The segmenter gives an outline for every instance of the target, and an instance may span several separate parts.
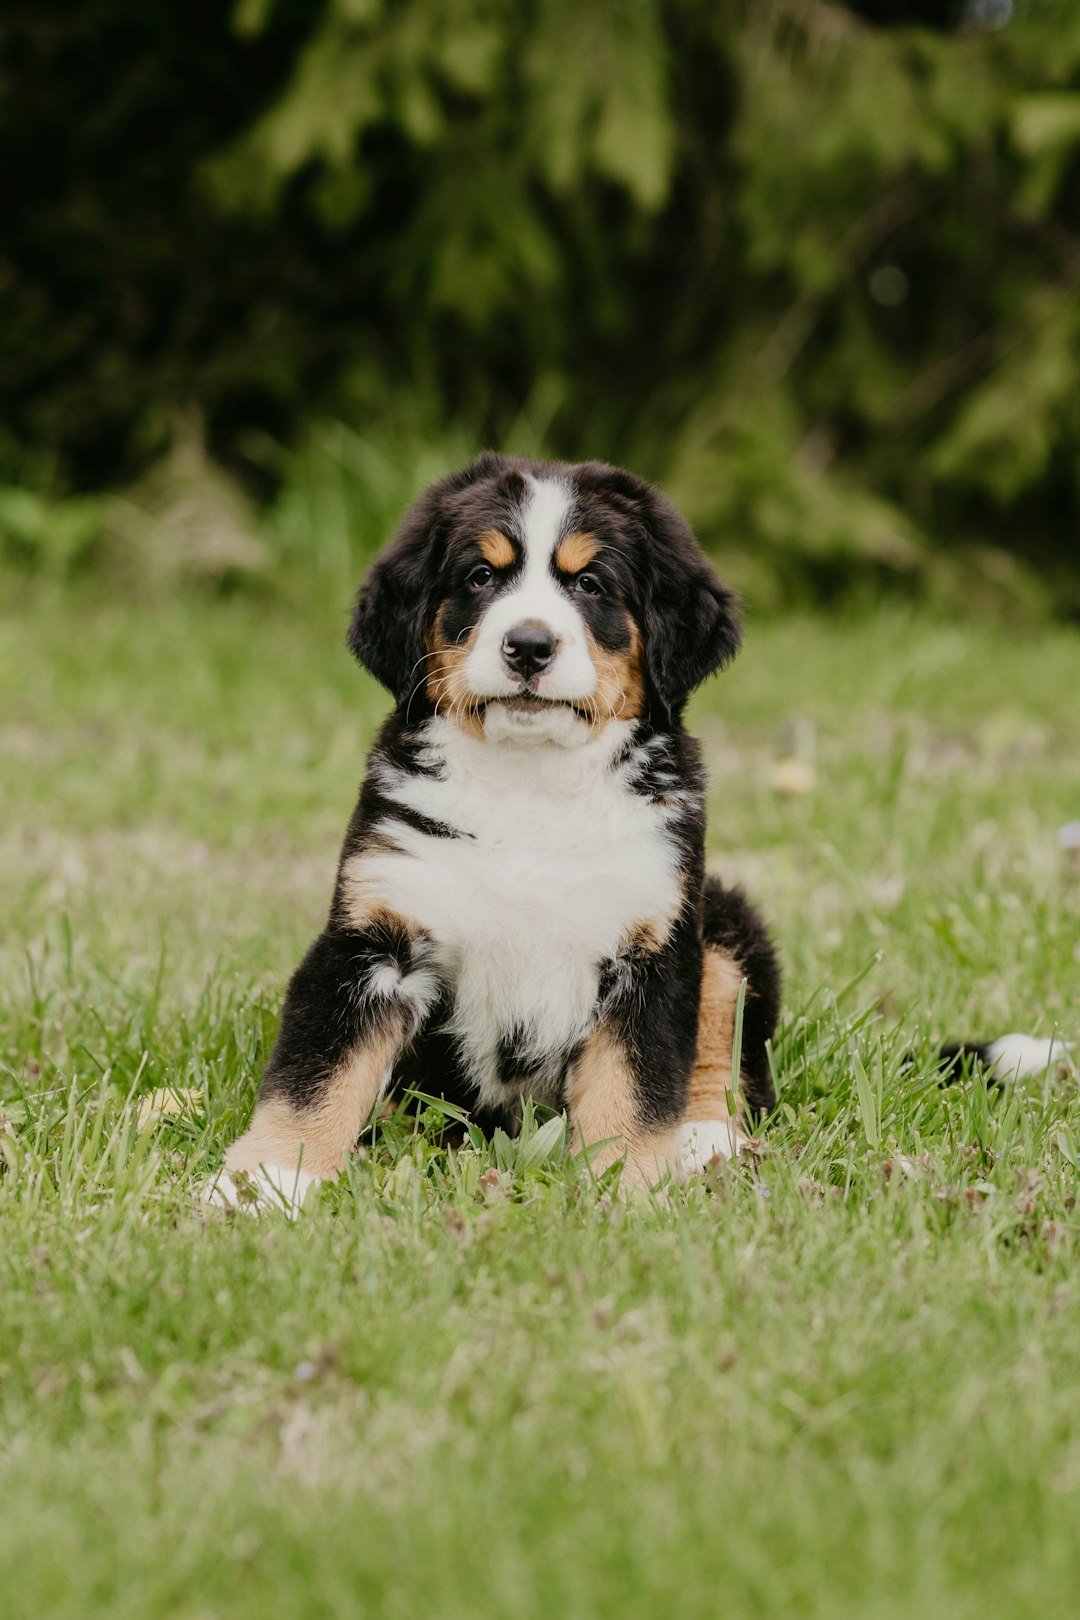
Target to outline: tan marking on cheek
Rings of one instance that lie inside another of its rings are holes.
[[[594,1173],[599,1174],[625,1155],[625,1164],[620,1183],[626,1190],[635,1186],[650,1186],[658,1182],[673,1164],[677,1148],[677,1128],[651,1128],[641,1117],[635,1082],[625,1052],[619,1042],[608,1030],[601,1029],[592,1033],[575,1063],[568,1087],[568,1102],[572,1123],[572,1151],[591,1144],[604,1144],[588,1159]]]
[[[599,550],[599,543],[596,536],[586,532],[575,531],[561,540],[556,549],[554,557],[556,565],[561,571],[574,574],[582,572],[595,558]]]
[[[587,626],[585,632],[589,655],[597,672],[597,687],[588,705],[594,710],[594,730],[601,731],[611,719],[633,719],[641,714],[644,704],[644,687],[641,658],[641,637],[637,625],[628,616],[629,646],[617,652],[606,651],[599,646]]]
[[[505,534],[495,529],[489,529],[478,536],[477,545],[484,559],[495,569],[509,568],[515,560],[516,554],[513,544]]]
[[[409,1033],[404,1014],[360,1045],[321,1086],[317,1098],[309,1108],[297,1108],[286,1098],[274,1095],[258,1102],[250,1127],[228,1150],[225,1161],[227,1169],[252,1172],[265,1165],[290,1170],[297,1168],[327,1179],[336,1178],[386,1084],[394,1062]]]
[[[727,953],[715,947],[707,947],[704,956],[696,1061],[691,1077],[689,1099],[685,1117],[687,1121],[722,1120],[729,1118],[728,1094],[733,1088],[732,1064],[735,1015],[739,991],[744,975],[741,965]],[[744,1117],[740,1096],[739,1117]]]
[[[425,638],[427,656],[424,689],[437,713],[448,717],[469,735],[483,737],[483,715],[478,710],[465,673],[465,665],[475,645],[480,624],[474,626],[463,642],[449,642],[443,627],[445,611],[445,605],[439,609],[432,627]]]

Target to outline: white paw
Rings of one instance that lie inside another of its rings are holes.
[[[1069,1049],[1060,1038],[1038,1039],[1019,1033],[1010,1033],[987,1046],[984,1064],[998,1082],[1008,1082],[1019,1079],[1042,1078],[1060,1063],[1068,1063],[1071,1059]]]
[[[264,1165],[253,1171],[244,1171],[223,1169],[202,1190],[203,1200],[216,1207],[232,1209],[255,1215],[275,1210],[294,1220],[312,1187],[320,1183],[322,1178],[298,1168]]]
[[[734,1120],[708,1120],[685,1123],[679,1130],[677,1168],[678,1175],[685,1176],[701,1173],[716,1159],[730,1159],[736,1156],[746,1143],[747,1138]]]

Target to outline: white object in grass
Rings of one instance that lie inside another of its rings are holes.
[[[1058,1064],[1070,1062],[1070,1050],[1058,1036],[1041,1040],[1014,1031],[989,1044],[985,1050],[985,1065],[999,1083],[1013,1080],[1042,1077]]]

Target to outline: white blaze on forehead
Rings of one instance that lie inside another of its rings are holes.
[[[525,550],[525,572],[537,569],[546,574],[550,571],[550,562],[563,531],[572,501],[572,491],[563,481],[554,479],[535,479],[530,474],[527,478],[528,490],[522,513],[522,525]]]
[[[524,553],[521,574],[500,602],[507,612],[507,626],[532,617],[546,624],[559,636],[568,618],[568,604],[556,581],[552,566],[554,552],[565,530],[572,502],[572,492],[561,480],[527,477],[527,491],[519,519]]]
[[[528,620],[547,626],[556,637],[558,648],[554,661],[535,684],[539,695],[549,699],[573,702],[589,698],[595,689],[598,675],[589,652],[581,614],[554,576],[553,555],[570,522],[574,498],[572,487],[562,479],[526,477],[526,494],[517,520],[524,552],[521,570],[507,590],[499,595],[481,618],[475,645],[464,668],[473,693],[486,698],[511,697],[519,688],[519,682],[505,666],[502,656],[503,638],[512,627]]]

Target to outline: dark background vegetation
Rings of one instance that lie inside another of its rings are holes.
[[[665,483],[755,599],[833,599],[882,580],[910,592],[1080,616],[1080,7],[1075,0],[955,0],[849,5],[818,0],[323,0],[190,0],[184,7],[120,0],[43,5],[9,0],[0,19],[0,391],[0,550],[18,568],[145,585],[186,574],[271,589],[283,576],[338,591],[420,482],[486,444],[622,461]]]

